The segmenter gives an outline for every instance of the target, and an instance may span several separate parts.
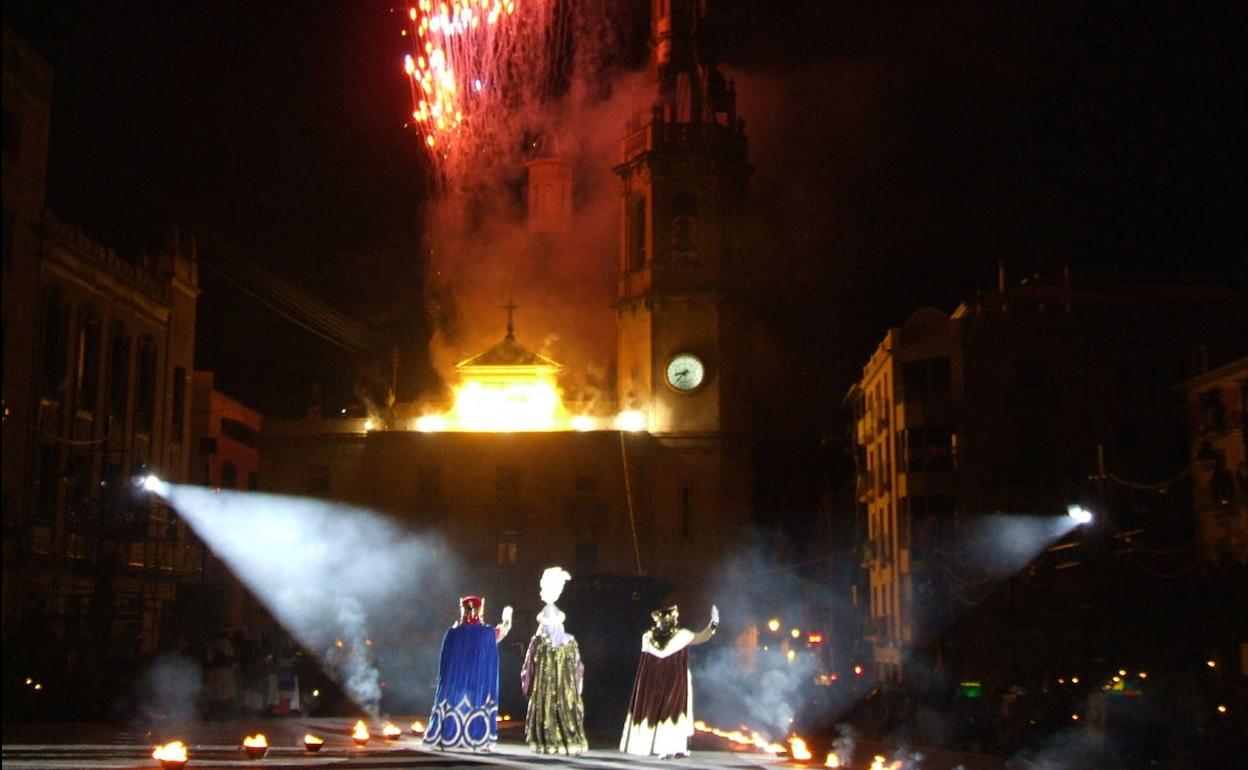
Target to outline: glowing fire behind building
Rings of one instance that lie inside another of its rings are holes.
[[[454,389],[453,407],[445,412],[428,412],[409,421],[408,428],[422,432],[463,431],[476,432],[583,431],[610,429],[641,431],[647,428],[644,416],[638,412],[628,412],[613,416],[588,413],[569,409],[562,399],[558,379],[562,366],[556,361],[527,349],[516,340],[513,323],[509,320],[505,338],[482,353],[459,362],[455,367],[459,382]]]

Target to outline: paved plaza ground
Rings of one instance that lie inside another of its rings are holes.
[[[150,757],[153,745],[180,738],[189,746],[188,770],[209,770],[213,768],[255,768],[262,770],[289,768],[425,768],[432,769],[507,767],[582,770],[670,770],[674,768],[728,770],[744,770],[822,767],[823,758],[803,764],[753,751],[733,750],[726,740],[698,734],[692,741],[693,756],[687,759],[664,761],[627,756],[617,752],[610,736],[591,736],[592,751],[578,758],[534,756],[523,742],[523,724],[512,722],[500,726],[500,744],[489,754],[449,753],[429,750],[408,730],[412,717],[391,720],[406,731],[403,736],[390,742],[375,734],[364,748],[356,746],[350,737],[354,721],[347,718],[268,719],[239,721],[163,723],[159,726],[37,723],[4,726],[1,761],[5,770],[152,770],[160,764]],[[975,755],[934,755],[923,758],[922,770],[951,770],[960,765],[967,770],[1001,770],[1004,766],[999,760]],[[247,760],[240,747],[244,736],[263,731],[271,747],[262,760]],[[870,768],[872,755],[879,747],[861,744],[853,768]],[[311,754],[302,747],[303,735],[310,732],[326,740],[322,750]],[[380,725],[369,726],[376,733]]]

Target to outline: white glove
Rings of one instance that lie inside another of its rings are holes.
[[[505,606],[502,611],[502,622],[506,624],[512,623],[511,622],[513,614],[513,608],[510,606]]]

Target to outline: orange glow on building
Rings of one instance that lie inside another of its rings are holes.
[[[513,326],[509,321],[507,335],[503,340],[480,354],[459,362],[455,367],[460,382],[454,387],[454,405],[446,412],[424,414],[409,421],[406,428],[426,433],[450,431],[481,432],[565,431],[589,431],[603,429],[638,431],[646,429],[645,416],[640,413],[623,413],[614,417],[571,413],[563,402],[558,382],[561,364],[525,348],[516,340]]]

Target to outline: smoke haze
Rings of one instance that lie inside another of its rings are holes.
[[[206,543],[305,649],[312,651],[355,703],[374,717],[380,712],[383,679],[387,695],[406,707],[425,708],[429,685],[436,680],[438,640],[456,606],[456,591],[462,584],[463,567],[438,535],[410,532],[370,510],[323,501],[267,494],[170,485],[167,498]]]

